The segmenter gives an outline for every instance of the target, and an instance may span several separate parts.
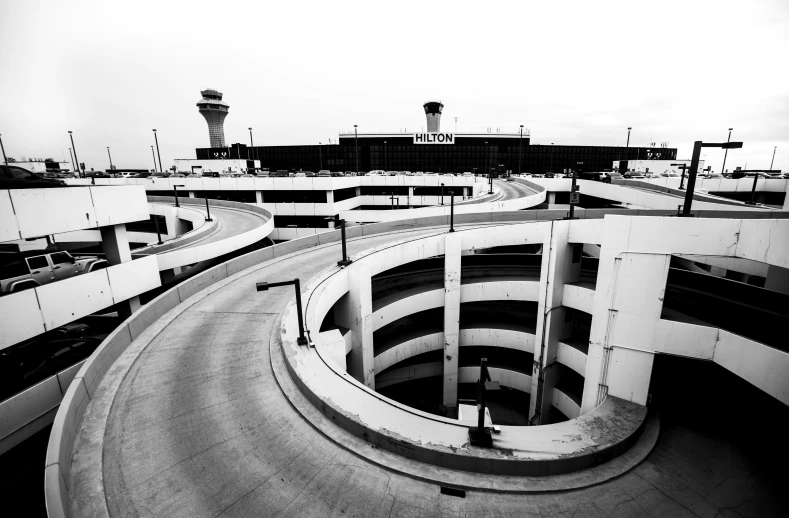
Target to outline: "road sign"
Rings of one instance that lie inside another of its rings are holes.
[[[580,201],[580,193],[578,192],[574,192],[570,193],[570,204],[573,205],[578,205]]]

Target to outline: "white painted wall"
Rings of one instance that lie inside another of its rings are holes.
[[[148,207],[144,190],[134,186],[119,186],[115,187],[82,187],[54,189],[20,189],[0,192],[0,242],[18,239],[32,238],[78,230],[88,229],[148,219]]]
[[[159,271],[156,257],[152,256],[109,267],[105,269],[0,297],[0,327],[3,331],[0,335],[0,349],[1,349],[78,319],[117,303],[146,292],[160,286]]]

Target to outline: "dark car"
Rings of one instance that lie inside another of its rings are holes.
[[[40,176],[20,167],[9,165],[0,165],[0,189],[16,189],[37,188],[64,187],[67,185],[62,180],[46,178]]]

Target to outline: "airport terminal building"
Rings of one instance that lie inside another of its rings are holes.
[[[531,145],[529,129],[524,128],[522,133],[444,133],[440,132],[440,103],[425,103],[428,133],[344,133],[339,135],[338,143],[325,145],[259,146],[251,147],[238,143],[225,148],[197,148],[195,157],[200,160],[214,159],[221,156],[232,159],[260,160],[260,167],[272,170],[296,170],[317,171],[323,169],[334,171],[369,171],[374,170],[417,171],[444,173],[476,172],[482,174],[490,170],[518,172],[520,160],[520,171],[526,173],[560,172],[570,168],[589,171],[609,170],[614,160],[676,160],[677,148],[562,145]]]

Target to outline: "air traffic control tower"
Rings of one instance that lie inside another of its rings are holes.
[[[212,148],[222,148],[226,147],[223,126],[223,122],[229,111],[229,105],[222,101],[223,94],[217,90],[211,89],[201,90],[202,98],[197,104],[199,111],[203,116],[208,124],[209,130],[210,144]]]
[[[426,114],[427,122],[427,133],[436,133],[440,132],[440,121],[441,115],[444,105],[440,102],[426,102],[423,106]]]

